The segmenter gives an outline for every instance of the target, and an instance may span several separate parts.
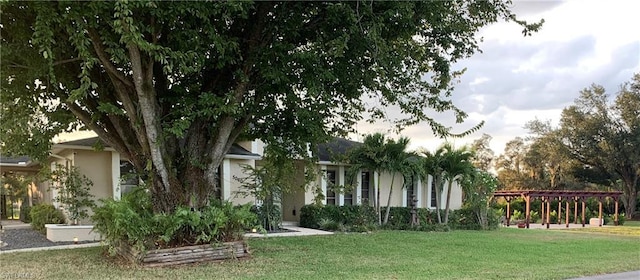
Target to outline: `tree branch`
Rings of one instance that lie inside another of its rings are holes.
[[[143,67],[141,54],[137,46],[130,42],[127,44],[133,73],[133,79],[138,98],[140,111],[141,111],[149,147],[150,155],[153,163],[163,184],[163,188],[165,192],[170,192],[171,188],[168,169],[165,164],[161,147],[158,142],[159,138],[159,127],[157,112],[156,108],[158,107],[155,103],[155,95],[153,91],[152,81],[148,79],[150,74]]]
[[[69,107],[70,111],[88,127],[97,134],[100,138],[117,151],[127,151],[126,145],[114,137],[107,131],[102,127],[93,122],[90,114],[84,110],[79,106],[73,102],[64,102]]]
[[[69,59],[68,59],[57,61],[53,63],[53,66],[56,66],[64,64],[78,61],[82,61],[82,59],[80,58],[71,58]]]
[[[97,55],[102,64],[110,75],[112,75],[120,81],[125,85],[129,87],[133,87],[133,83],[129,80],[119,71],[116,68],[111,62],[109,58],[102,45],[100,37],[95,30],[89,28],[88,33]]]

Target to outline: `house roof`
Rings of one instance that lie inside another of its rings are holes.
[[[0,156],[0,161],[1,163],[12,164],[25,164],[29,162],[30,160],[30,158],[26,156],[14,157],[8,157]]]
[[[111,146],[105,144],[97,137],[91,137],[93,138],[88,138],[70,141],[58,143],[57,145],[72,146],[92,147],[97,144],[99,144],[106,148]],[[256,157],[260,157],[260,155],[251,152],[240,146],[236,144],[233,144],[230,149],[227,155],[235,156]]]
[[[54,145],[54,150],[56,145],[61,150],[65,148],[82,147],[89,149],[93,147],[97,144],[101,145],[106,148],[112,148],[105,144],[97,137],[88,138],[75,140],[71,141],[61,142]],[[32,163],[30,158],[28,156],[10,157],[0,156],[0,165],[7,166],[28,166]],[[233,144],[226,156],[233,158],[261,158],[260,154],[255,154],[236,144]]]
[[[98,143],[104,143],[97,137],[90,137],[92,138],[87,138],[70,141],[62,142],[58,143],[58,145],[80,146],[82,146],[91,147]],[[108,147],[108,145],[104,145],[102,146]]]
[[[333,161],[334,157],[338,155],[344,155],[350,150],[358,146],[362,145],[362,143],[342,138],[335,138],[327,143],[319,144],[318,147],[318,157],[320,161]]]

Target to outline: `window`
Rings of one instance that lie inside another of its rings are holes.
[[[431,197],[430,201],[431,207],[435,207],[437,206],[436,199],[436,187],[435,180],[432,180],[431,189]]]
[[[349,192],[345,192],[344,197],[344,205],[353,205],[353,192],[354,192],[353,190]],[[346,180],[348,178],[346,169],[344,173],[345,183],[350,186],[351,186],[351,183]]]
[[[132,189],[140,184],[140,178],[131,162],[124,160],[120,160],[120,182],[121,194],[125,194],[131,191]]]
[[[334,170],[327,170],[326,173],[327,186],[326,193],[326,204],[329,205],[336,205],[336,194],[334,190],[334,189],[336,182],[336,171]]]
[[[362,172],[361,177],[361,204],[364,205],[369,205],[370,197],[370,172]]]

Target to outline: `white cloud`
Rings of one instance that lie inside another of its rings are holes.
[[[483,51],[464,61],[459,62],[454,68],[458,69],[466,67],[467,71],[461,79],[452,98],[454,103],[469,114],[468,123],[456,125],[453,118],[446,114],[433,115],[448,126],[453,126],[456,131],[463,131],[483,120],[487,122],[482,130],[467,138],[454,140],[457,145],[469,143],[484,133],[493,135],[492,147],[496,153],[501,153],[506,142],[518,136],[526,136],[525,123],[536,118],[555,122],[559,120],[562,109],[572,103],[581,90],[594,83],[602,85],[612,94],[617,91],[620,84],[629,80],[634,73],[640,72],[640,34],[637,30],[640,20],[636,12],[640,10],[640,1],[630,0],[604,1],[575,0],[571,1],[514,1],[514,11],[519,17],[534,22],[544,17],[545,22],[541,30],[528,37],[523,37],[521,27],[514,23],[498,23],[483,29],[478,35],[484,39],[480,46]],[[401,135],[412,137],[412,147],[423,146],[434,150],[443,140],[435,138],[426,124],[420,124],[406,129]],[[384,132],[388,125],[383,123],[375,125],[360,124],[358,129],[361,133]]]

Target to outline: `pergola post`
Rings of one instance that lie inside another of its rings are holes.
[[[541,225],[545,226],[545,218],[546,220],[545,211],[545,199],[543,195],[541,198]]]
[[[562,197],[558,197],[558,205],[557,220],[557,224],[559,225],[561,224],[562,210]]]
[[[528,230],[530,223],[530,199],[531,199],[530,195],[527,194],[525,197],[526,205],[526,220],[525,218],[526,227]]]
[[[599,208],[599,227],[601,227],[603,223],[602,216],[602,209],[603,207],[602,202],[602,198],[600,197],[598,198]]]
[[[574,202],[574,224],[578,224],[578,198],[576,197],[573,198]]]
[[[580,200],[581,200],[582,212],[582,227],[585,227],[585,210],[586,206],[585,205],[585,200],[584,202],[585,198],[583,197],[581,197]]]
[[[565,222],[566,228],[569,228],[569,213],[570,215],[569,207],[569,203],[568,198],[565,202]]]
[[[614,225],[617,226],[619,225],[618,214],[618,197],[616,197],[618,196],[614,197],[615,205],[615,210],[614,221]]]
[[[546,203],[546,209],[547,207],[546,216],[547,219],[546,228],[549,229],[550,219],[550,200],[551,199],[547,198]]]
[[[506,216],[506,224],[508,228],[510,225],[511,214],[510,205],[511,197],[505,197],[506,201],[507,201]]]

